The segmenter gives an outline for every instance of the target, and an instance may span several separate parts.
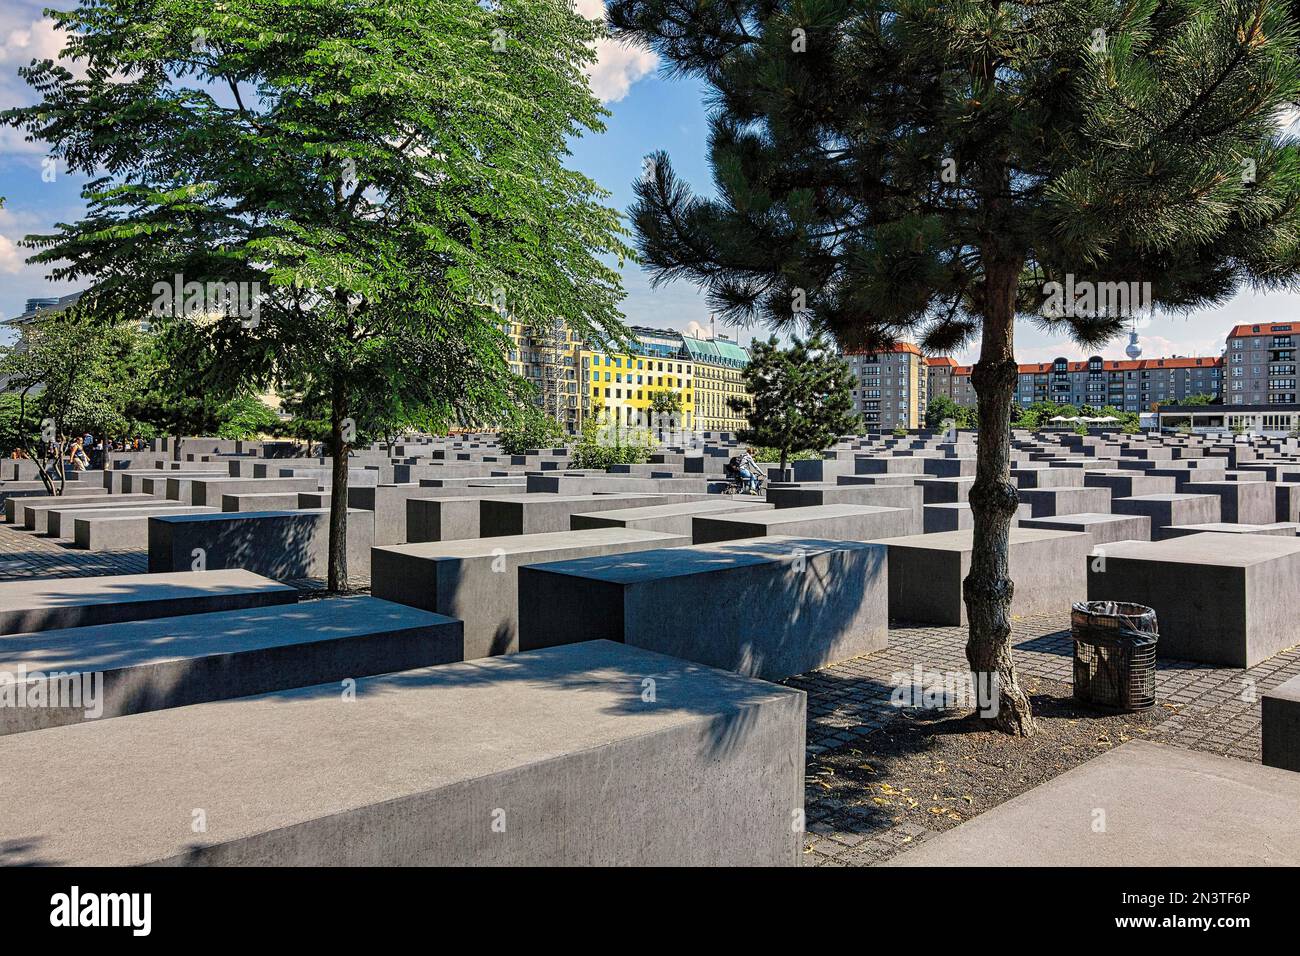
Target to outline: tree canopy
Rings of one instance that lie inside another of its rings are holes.
[[[1279,115],[1300,100],[1300,40],[1293,5],[1256,0],[1053,0],[911,0],[770,2],[766,0],[612,0],[608,16],[616,34],[657,50],[669,70],[704,82],[711,107],[709,152],[716,197],[699,195],[677,177],[668,155],[654,154],[632,210],[640,253],[657,283],[686,278],[706,290],[711,308],[726,320],[829,330],[848,348],[881,348],[906,335],[931,353],[951,351],[980,337],[980,356],[972,371],[980,424],[977,471],[969,496],[974,518],[971,568],[963,588],[971,627],[967,651],[973,672],[995,676],[1000,690],[995,725],[1016,734],[1033,733],[1030,701],[1017,682],[1011,650],[1009,535],[1018,500],[1009,472],[1011,409],[1016,381],[1015,322],[1018,315],[1089,346],[1108,341],[1137,314],[1158,306],[1174,311],[1221,303],[1244,283],[1263,290],[1294,286],[1300,266],[1300,150],[1279,132]]]
[[[51,13],[77,73],[49,60],[21,70],[41,100],[2,117],[89,177],[86,217],[31,240],[54,279],[86,283],[85,305],[99,316],[183,322],[194,391],[281,386],[326,395],[334,464],[329,576],[332,589],[346,587],[347,456],[365,406],[448,409],[460,422],[496,421],[519,393],[506,361],[509,322],[530,324],[560,316],[577,332],[617,332],[621,286],[607,258],[626,256],[617,214],[591,179],[564,167],[569,138],[602,128],[603,111],[582,74],[602,29],[554,0],[405,0],[247,0],[238,4],[164,0],[83,0],[74,10]],[[358,400],[359,382],[383,384]]]

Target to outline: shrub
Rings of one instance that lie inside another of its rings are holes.
[[[498,430],[498,442],[506,453],[512,455],[523,455],[527,450],[553,447],[563,443],[566,437],[564,430],[559,423],[536,408],[528,408],[519,413],[514,420]]]

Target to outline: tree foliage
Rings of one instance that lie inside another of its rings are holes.
[[[853,413],[852,374],[848,364],[833,351],[824,337],[815,335],[804,341],[795,336],[789,347],[782,347],[775,336],[766,341],[754,341],[743,377],[753,402],[733,397],[727,400],[733,411],[746,414],[748,425],[737,433],[740,441],[771,447],[779,453],[779,468],[785,469],[791,452],[799,450],[821,450],[861,425]]]
[[[557,447],[563,444],[566,438],[565,430],[558,422],[533,405],[527,405],[498,431],[498,440],[503,450],[509,455],[522,455],[531,450]]]
[[[1014,332],[1017,314],[1090,347],[1118,335],[1139,306],[1183,310],[1224,302],[1244,283],[1263,290],[1294,285],[1300,266],[1300,147],[1279,134],[1278,114],[1300,100],[1300,41],[1293,5],[1256,0],[1173,0],[1119,4],[1109,0],[882,0],[865,6],[840,0],[699,2],[676,0],[612,0],[608,14],[616,34],[654,48],[670,70],[704,82],[712,108],[709,150],[717,198],[700,196],[678,178],[667,155],[655,154],[632,209],[640,252],[657,283],[685,277],[706,289],[711,309],[728,320],[831,330],[845,347],[881,348],[906,335],[932,353],[950,352],[980,336],[980,357],[972,372],[981,425],[976,476],[969,495],[975,523],[971,567],[963,588],[970,621],[967,653],[973,672],[996,675],[1001,692],[995,725],[1021,735],[1034,730],[1028,697],[1017,683],[1011,648],[1009,536],[1018,501],[1010,475],[1010,413],[1017,377]],[[1087,290],[1088,296],[1061,302],[1060,287]]]
[[[278,386],[327,395],[334,465],[329,574],[331,588],[346,587],[347,456],[359,427],[358,384],[380,375],[364,402],[388,398],[403,409],[449,409],[461,423],[497,420],[512,403],[517,387],[506,362],[508,321],[534,324],[561,316],[577,333],[618,331],[621,284],[605,258],[625,255],[618,218],[595,183],[563,166],[569,138],[602,128],[603,111],[582,74],[602,29],[564,4],[545,0],[406,0],[247,0],[235,7],[184,0],[83,0],[77,8],[50,14],[66,40],[64,63],[42,62],[21,71],[42,99],[3,116],[89,180],[86,217],[31,241],[55,278],[89,284],[85,296],[99,311],[187,324],[192,388],[224,395]],[[200,293],[170,294],[173,281]]]
[[[948,426],[960,429],[970,429],[977,428],[978,415],[976,409],[960,405],[946,395],[936,395],[928,399],[925,418],[925,427],[930,430],[938,430]]]

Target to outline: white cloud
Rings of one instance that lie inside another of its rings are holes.
[[[8,23],[0,19],[0,109],[29,104],[35,100],[30,87],[18,76],[17,68],[28,65],[33,59],[57,59],[67,35],[55,30],[53,19],[40,18],[16,22],[7,17]],[[0,143],[0,153],[23,153],[32,151],[31,145],[22,143],[20,137],[6,136]]]
[[[24,262],[25,254],[11,239],[0,233],[0,274],[16,275],[25,268]]]
[[[587,67],[592,90],[601,101],[606,103],[620,101],[626,96],[632,84],[652,72],[658,64],[658,57],[652,51],[606,39],[596,42],[597,60]],[[605,14],[604,0],[576,0],[577,11],[589,19],[603,19]]]

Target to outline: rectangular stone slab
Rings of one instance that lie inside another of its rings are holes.
[[[89,498],[79,501],[74,498],[57,499],[34,504],[30,500],[19,505],[15,515],[15,523],[40,534],[46,534],[49,530],[50,516],[52,512],[78,509],[93,510],[124,507],[149,503],[158,504],[158,499],[151,495],[139,494],[124,494]]]
[[[575,514],[570,517],[572,530],[605,527],[633,528],[687,536],[692,535],[692,520],[697,516],[771,511],[774,506],[757,498],[727,495],[701,501],[614,510],[588,514]]]
[[[560,495],[547,493],[529,493],[480,499],[480,532],[483,538],[570,531],[570,519],[573,514],[681,502],[680,498],[667,497],[659,495],[609,494]]]
[[[518,618],[517,573],[521,565],[575,558],[688,545],[690,538],[634,529],[608,528],[589,530],[422,543],[374,548],[371,554],[371,593],[375,596],[464,620],[466,659],[513,653],[519,649],[517,629]]]
[[[313,491],[319,487],[318,481],[313,477],[239,478],[188,479],[189,503],[200,506],[219,506],[223,494]],[[186,479],[178,479],[179,496],[184,496]],[[173,484],[169,481],[167,494],[169,498],[178,497],[172,493]]]
[[[963,627],[967,622],[961,584],[970,570],[973,530],[955,531],[881,539],[877,542],[889,547],[890,616],[902,621]],[[1012,527],[1010,531],[1010,574],[1015,586],[1012,604],[1012,614],[1068,613],[1071,603],[1083,599],[1086,589],[1083,565],[1092,543],[1089,535],[1075,532]]]
[[[85,699],[76,707],[0,707],[0,735],[257,694],[462,660],[464,627],[458,620],[369,597],[359,596],[293,604],[0,636],[0,672],[28,675],[26,683],[44,687],[43,701],[72,700],[66,693],[60,698],[58,674],[78,674],[81,693],[88,691],[86,675],[99,675],[98,713],[88,718]]]
[[[0,763],[43,768],[41,773],[15,774],[7,787],[0,837],[14,865],[683,865],[798,865],[803,837],[795,822],[803,809],[805,695],[798,691],[607,642],[591,642],[485,661],[446,665],[358,680],[350,702],[336,683],[0,738]],[[194,833],[195,809],[203,811],[207,832]]]
[[[1082,513],[1036,518],[1020,518],[1019,527],[1071,531],[1092,534],[1093,545],[1102,545],[1121,540],[1149,540],[1151,536],[1150,518],[1143,515],[1118,515],[1106,513]]]
[[[221,494],[219,510],[223,512],[278,511],[297,509],[299,492],[270,492],[227,494]]]
[[[0,582],[0,634],[4,634],[142,620],[159,617],[296,603],[299,591],[245,570],[164,573]]]
[[[523,567],[519,572],[520,647],[525,650],[591,639],[611,639],[766,680],[778,680],[885,648],[888,643],[888,592],[885,548],[851,541],[830,541],[788,536],[560,561]]]
[[[1112,514],[1143,515],[1149,518],[1152,538],[1159,540],[1164,527],[1176,525],[1211,523],[1221,521],[1221,505],[1218,495],[1203,495],[1191,493],[1155,494],[1112,499],[1110,510]]]
[[[1300,677],[1293,677],[1272,690],[1265,691],[1262,696],[1262,726],[1261,730],[1262,762],[1266,765],[1300,773]]]
[[[4,500],[5,521],[25,526],[25,517],[24,513],[25,507],[64,503],[68,504],[99,500],[107,497],[107,490],[100,488],[82,488],[74,486],[71,494],[63,496],[51,496],[47,495],[23,497],[11,497]]]
[[[918,867],[947,866],[1150,866],[1159,867],[1300,866],[1300,829],[1295,824],[1300,797],[1300,774],[1208,754],[1134,740],[1090,760],[892,859],[888,865]],[[1095,827],[1101,818],[1105,829]]]
[[[915,527],[912,509],[842,504],[804,507],[780,507],[772,511],[694,517],[692,528],[692,541],[697,544],[779,535],[787,535],[835,540],[859,541],[910,534]]]
[[[1212,533],[1203,533],[1152,542],[1116,542],[1103,546],[1104,561],[1088,560],[1088,599],[1133,602],[1155,609],[1160,633],[1157,654],[1161,657],[1234,667],[1250,667],[1300,642],[1300,617],[1295,610],[1296,595],[1300,593],[1300,540],[1293,537]]]
[[[192,512],[192,507],[173,502],[162,501],[151,496],[141,496],[138,500],[132,496],[118,496],[133,499],[117,502],[112,507],[86,506],[71,506],[67,508],[56,508],[42,509],[36,513],[37,523],[45,525],[45,533],[51,538],[72,538],[74,534],[74,522],[78,517],[121,516],[135,516],[146,513],[159,514]]]
[[[92,551],[121,550],[145,550],[148,546],[148,522],[151,517],[167,515],[218,513],[216,509],[204,507],[182,506],[172,502],[172,507],[116,509],[103,513],[78,513],[72,517],[71,526],[73,543],[77,548]]]
[[[303,509],[294,511],[199,514],[149,517],[148,535],[149,571],[171,571],[192,567],[198,549],[208,570],[223,568],[244,568],[282,581],[326,577],[328,568],[329,509]],[[349,573],[363,576],[368,573],[374,521],[372,512],[348,509],[347,557]]]

